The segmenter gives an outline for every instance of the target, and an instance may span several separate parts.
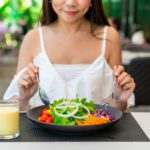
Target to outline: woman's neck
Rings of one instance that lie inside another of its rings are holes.
[[[55,27],[56,27],[58,31],[63,33],[68,34],[70,35],[75,34],[81,31],[88,30],[90,29],[90,25],[88,21],[85,19],[83,19],[77,22],[71,23],[67,23],[63,21],[59,20],[57,20],[56,24],[55,22]]]

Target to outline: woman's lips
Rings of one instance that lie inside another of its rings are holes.
[[[77,14],[79,12],[77,11],[64,11],[67,15],[72,16]]]

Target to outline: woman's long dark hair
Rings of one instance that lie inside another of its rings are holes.
[[[109,22],[108,22],[104,12],[103,6],[102,4],[102,0],[93,0],[91,1],[92,3],[92,7],[90,7],[88,11],[85,15],[86,19],[90,21],[91,25],[91,31],[92,35],[94,32],[94,28],[93,30],[94,25],[99,25],[103,26],[108,25],[109,27]],[[57,15],[54,11],[50,2],[48,1],[50,0],[43,0],[42,14],[41,19],[41,25],[48,25],[52,23],[57,20]]]

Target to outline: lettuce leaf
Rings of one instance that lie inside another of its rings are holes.
[[[54,111],[54,108],[61,103],[65,101],[69,102],[67,101],[69,101],[77,103],[81,103],[87,107],[90,111],[90,112],[94,112],[92,111],[96,110],[96,108],[93,101],[89,101],[88,103],[86,98],[79,99],[77,95],[75,99],[67,99],[63,98],[58,100],[55,100],[54,103],[49,106],[51,114],[52,114],[53,118],[55,124],[62,125],[76,125],[76,123],[75,118],[72,117],[64,118],[56,115]],[[74,115],[79,116],[83,116],[87,113],[85,109],[81,106],[79,106],[78,112]],[[75,109],[73,108],[69,108],[68,106],[67,110],[64,106],[64,108],[62,107],[63,108],[58,111],[61,112],[59,113],[66,114],[73,111]]]

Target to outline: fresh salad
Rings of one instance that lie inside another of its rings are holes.
[[[59,100],[55,100],[54,103],[49,106],[49,108],[45,108],[42,110],[40,115],[38,119],[41,122],[49,123],[53,123],[59,125],[90,125],[101,124],[109,122],[114,120],[116,118],[111,113],[106,110],[100,109],[96,109],[96,108],[93,101],[89,101],[88,103],[86,98],[79,99],[79,98],[72,99],[70,100],[68,99],[63,98]]]

